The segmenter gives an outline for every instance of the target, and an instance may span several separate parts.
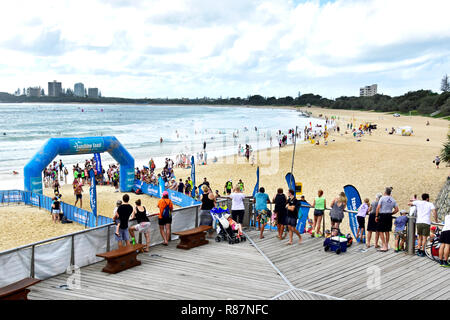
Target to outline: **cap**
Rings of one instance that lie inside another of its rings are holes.
[[[400,214],[404,213],[408,213],[407,212],[406,210],[402,210],[401,209]]]
[[[164,196],[168,196],[168,194],[169,196],[168,191],[164,191],[162,195]]]
[[[228,219],[230,216],[230,214],[225,214],[224,217],[226,219]]]

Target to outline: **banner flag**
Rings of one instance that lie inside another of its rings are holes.
[[[159,195],[162,199],[162,195],[165,190],[165,183],[162,177],[161,176],[158,178],[159,190]]]
[[[310,205],[308,202],[304,201],[300,201],[300,204],[303,206],[299,208],[297,225],[296,229],[302,234],[305,233],[306,224],[308,219],[308,215],[310,210]],[[309,206],[307,207],[302,207],[304,206]]]
[[[93,169],[90,169],[89,175],[91,184],[89,191],[90,193],[90,205],[93,213],[96,218],[97,216],[97,202],[96,185],[96,181],[94,171]]]
[[[287,173],[289,174],[286,174],[285,178],[288,185],[288,188],[294,190],[295,192],[295,181],[294,177],[291,173]]]
[[[191,178],[193,185],[192,191],[191,192],[191,196],[194,197],[195,197],[195,165],[194,156],[192,156],[191,159]]]
[[[361,205],[362,204],[360,195],[356,188],[352,185],[347,185],[345,186],[344,187],[344,191],[346,195],[347,199],[347,209],[350,210],[357,211]],[[358,214],[349,212],[349,220],[350,228],[355,238],[356,238],[358,231],[358,225],[356,215]]]
[[[101,157],[100,153],[94,153],[94,157],[95,163],[97,174],[102,174],[102,170]]]
[[[256,173],[257,179],[253,192],[252,196],[255,197],[256,193],[257,194],[259,190],[259,167],[258,165]]]

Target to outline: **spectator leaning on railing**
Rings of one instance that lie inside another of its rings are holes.
[[[410,201],[407,205],[416,207],[416,216],[417,214],[416,222],[418,238],[418,248],[417,255],[423,257],[425,256],[425,247],[427,242],[427,238],[430,236],[431,218],[431,214],[433,214],[435,222],[438,222],[437,217],[437,213],[435,207],[433,203],[429,202],[429,194],[424,193],[421,200]]]

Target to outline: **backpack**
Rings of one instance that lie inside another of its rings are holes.
[[[169,206],[166,201],[166,205],[163,210],[162,217],[163,218],[170,218],[171,216],[171,214]]]

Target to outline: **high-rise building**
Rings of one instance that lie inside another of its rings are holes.
[[[83,83],[76,83],[74,86],[74,95],[80,97],[85,97],[85,88]]]
[[[98,92],[99,92],[98,88],[88,88],[88,97],[91,98],[98,98]]]
[[[27,88],[26,92],[28,97],[37,97],[41,96],[41,88],[39,87],[31,87]]]
[[[61,82],[57,82],[55,79],[53,82],[48,82],[48,96],[58,97],[61,95],[62,91],[62,86]]]
[[[366,97],[373,96],[377,94],[377,84],[374,84],[370,86],[367,86],[360,88],[360,96],[362,97]]]

